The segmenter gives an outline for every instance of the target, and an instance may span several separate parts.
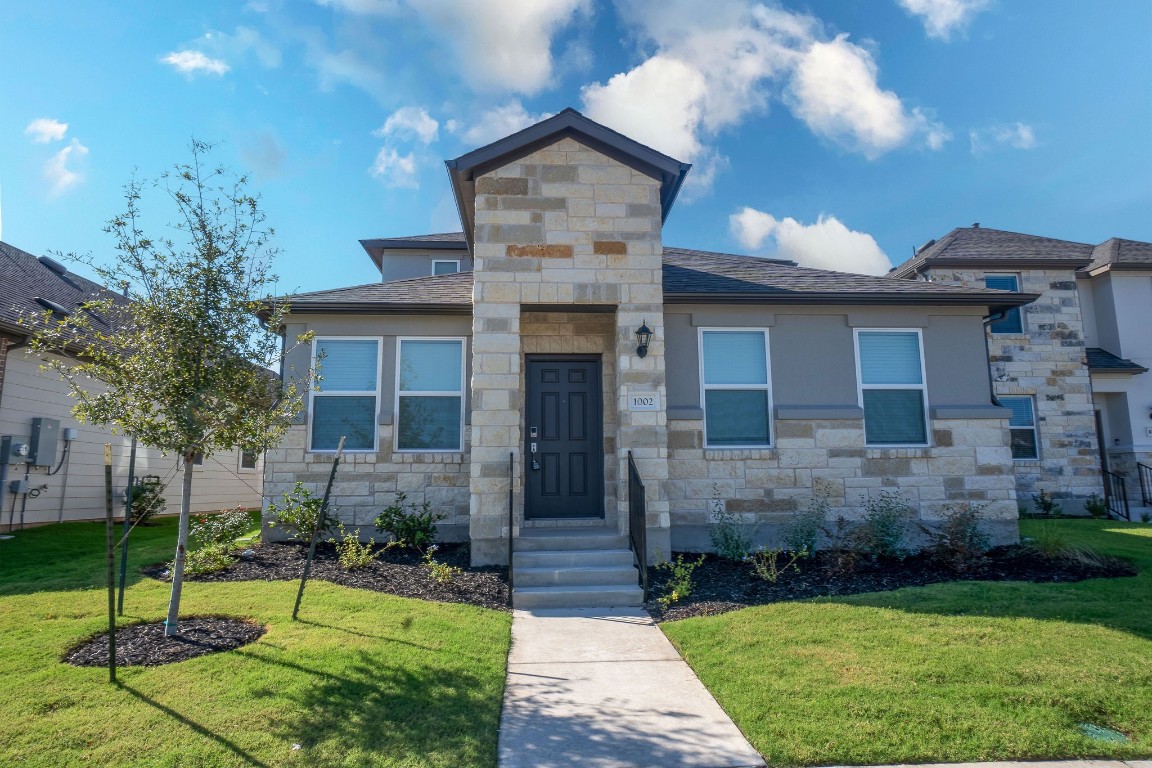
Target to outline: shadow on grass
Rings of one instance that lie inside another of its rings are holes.
[[[334,672],[312,670],[296,664],[249,653],[244,655],[311,674],[313,682],[301,690],[279,694],[292,701],[283,718],[269,724],[281,738],[304,746],[302,757],[306,763],[311,755],[324,762],[335,753],[343,756],[359,754],[360,760],[370,760],[372,755],[386,755],[400,764],[417,757],[431,764],[480,766],[496,766],[496,744],[502,693],[500,681],[487,681],[458,669],[446,669],[412,664],[406,667],[391,666],[380,655],[359,652]]]
[[[246,764],[260,768],[270,768],[270,766],[244,750],[231,741],[214,732],[165,705],[121,682],[116,685],[143,703],[156,709],[173,719],[178,721],[202,736],[215,742],[228,750],[245,762]]]

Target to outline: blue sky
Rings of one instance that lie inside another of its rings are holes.
[[[151,177],[186,157],[190,137],[219,143],[214,159],[251,174],[283,253],[277,266],[285,290],[311,290],[369,282],[379,277],[357,240],[459,229],[443,162],[569,106],[695,166],[665,228],[665,243],[709,250],[787,256],[810,266],[876,273],[909,257],[914,246],[970,223],[1090,243],[1116,236],[1152,241],[1152,3],[1145,0],[814,0],[808,2],[523,0],[203,0],[199,2],[7,0],[0,11],[0,193],[3,240],[31,252],[109,253],[112,243],[101,226],[124,207],[120,189],[134,171]],[[157,230],[169,212],[156,199],[147,209]]]

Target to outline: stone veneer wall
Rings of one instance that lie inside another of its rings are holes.
[[[1039,460],[1020,460],[1013,462],[1020,505],[1030,507],[1032,495],[1045,490],[1060,498],[1080,498],[1103,493],[1090,376],[1084,360],[1084,328],[1074,273],[1072,269],[988,270],[991,274],[1019,273],[1022,292],[1042,294],[1037,301],[1022,308],[1023,334],[994,333],[989,338],[991,368],[996,395],[1030,395],[1035,401],[1040,451]],[[985,271],[933,270],[930,275],[935,282],[983,288]]]
[[[394,503],[397,492],[405,492],[408,504],[429,501],[433,509],[448,516],[438,526],[440,539],[446,541],[467,541],[469,514],[469,427],[464,427],[464,452],[432,453],[393,452],[393,425],[379,425],[380,452],[348,452],[342,458],[333,487],[331,510],[349,531],[356,526],[362,539],[383,537],[374,531],[374,518],[386,507]],[[265,457],[264,497],[277,502],[301,480],[318,498],[323,494],[331,469],[333,453],[306,452],[307,425],[297,425],[292,427],[277,447],[268,451]],[[284,532],[265,527],[265,535],[273,539],[284,539]]]
[[[658,181],[567,137],[476,178],[473,313],[471,516],[472,557],[475,563],[502,563],[507,559],[509,454],[516,458],[512,485],[518,526],[522,514],[523,424],[522,306],[600,305],[614,309],[613,343],[604,357],[613,356],[617,382],[614,401],[605,402],[605,410],[616,408],[615,439],[617,513],[624,511],[627,450],[631,449],[647,485],[649,541],[667,549],[669,518],[664,486],[667,476],[666,412],[628,412],[627,405],[630,392],[655,392],[666,401],[664,374],[661,215]],[[634,331],[645,320],[656,333],[646,359],[636,357]]]
[[[668,488],[673,527],[672,549],[702,552],[711,548],[706,528],[717,508],[738,514],[746,526],[755,526],[757,542],[772,547],[780,546],[779,527],[816,497],[823,497],[831,504],[830,524],[840,515],[849,520],[860,519],[864,499],[882,490],[899,492],[915,512],[915,520],[930,527],[951,509],[968,502],[981,506],[987,528],[999,545],[1018,541],[1017,505],[1006,419],[934,419],[932,448],[866,449],[862,419],[832,420],[776,420],[776,443],[772,449],[746,450],[704,449],[702,420],[675,420],[670,422],[669,445],[671,455]]]

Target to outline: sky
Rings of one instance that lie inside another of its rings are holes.
[[[188,159],[191,139],[215,143],[212,159],[249,176],[275,234],[283,293],[368,283],[380,278],[358,240],[460,230],[444,162],[568,107],[694,166],[664,228],[665,245],[790,258],[806,266],[878,274],[909,258],[917,245],[972,224],[1094,244],[1113,236],[1152,241],[1152,3],[1147,0],[625,0],[203,0],[4,0],[0,14],[0,239],[36,255],[77,253],[110,259],[114,242],[102,227],[125,208],[122,188],[134,175],[147,180]],[[142,204],[150,236],[166,236],[173,209],[151,194]]]

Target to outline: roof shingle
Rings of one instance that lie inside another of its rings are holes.
[[[911,259],[897,266],[889,273],[889,277],[904,278],[912,276],[926,266],[958,265],[968,263],[1004,263],[1065,264],[1072,269],[1084,266],[1092,260],[1093,245],[974,226],[954,229],[945,236],[923,248]]]
[[[6,243],[0,242],[0,328],[23,335],[29,333],[29,328],[21,324],[21,319],[42,315],[47,307],[36,298],[45,299],[70,311],[93,299],[110,297],[119,302],[127,301],[118,294],[108,291],[99,284],[70,272],[59,274],[32,255]]]

